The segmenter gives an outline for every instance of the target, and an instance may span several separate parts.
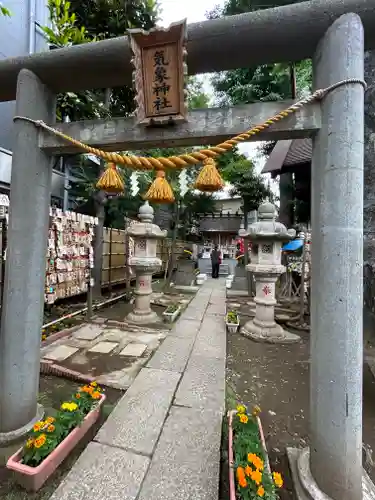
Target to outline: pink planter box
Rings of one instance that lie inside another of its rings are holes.
[[[28,491],[36,492],[42,487],[45,482],[53,473],[74,448],[87,432],[96,422],[100,414],[101,408],[106,398],[103,393],[96,408],[87,414],[80,426],[75,428],[52,452],[43,462],[36,467],[31,467],[21,463],[23,448],[19,449],[14,455],[9,458],[6,467],[14,472],[17,482]]]
[[[233,466],[234,462],[233,441],[233,428],[232,426],[233,416],[237,413],[236,410],[228,411],[229,434],[228,438],[228,442],[229,476],[229,500],[236,500],[236,490],[234,469]],[[261,443],[264,451],[265,457],[264,465],[266,470],[270,473],[271,472],[269,463],[268,454],[261,422],[260,418],[256,416],[258,425]]]

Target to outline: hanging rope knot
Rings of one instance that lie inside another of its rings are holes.
[[[116,194],[124,192],[124,183],[122,178],[117,169],[116,164],[112,162],[108,162],[106,168],[104,172],[98,181],[96,185],[97,189],[101,190],[109,194]]]
[[[224,187],[224,182],[216,167],[215,160],[212,158],[207,158],[203,160],[203,167],[196,180],[194,187],[199,190],[205,192],[212,192],[220,190]]]
[[[175,199],[172,189],[170,185],[165,177],[165,172],[162,170],[158,170],[156,173],[156,177],[144,197],[147,201],[158,203],[174,203]]]

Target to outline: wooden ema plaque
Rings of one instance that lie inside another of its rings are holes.
[[[186,57],[186,20],[169,25],[168,29],[160,28],[155,28],[147,32],[140,30],[129,30],[130,44],[134,55],[132,61],[135,69],[133,73],[133,82],[136,92],[135,99],[137,104],[136,113],[138,125],[164,125],[178,122],[186,121],[187,107],[185,100],[185,79],[187,74]]]

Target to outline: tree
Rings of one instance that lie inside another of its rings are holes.
[[[256,174],[252,161],[242,156],[242,158],[230,163],[221,170],[222,177],[234,187],[231,191],[232,196],[236,195],[241,196],[243,203],[243,208],[245,223],[245,227],[247,227],[247,214],[253,210],[257,210],[259,206],[267,197],[272,198],[272,193],[265,183],[261,175]]]
[[[128,28],[140,28],[149,29],[155,24],[157,13],[157,2],[153,0],[132,1],[106,0],[84,0],[83,2],[62,0],[48,0],[51,27],[47,26],[42,28],[47,37],[51,49],[86,43],[116,36],[123,36]],[[58,95],[57,100],[57,117],[61,120],[68,117],[72,120],[80,120],[111,116],[118,114],[125,115],[134,111],[134,91],[129,86],[114,90],[108,89],[78,92],[71,92]],[[87,201],[86,209],[93,205],[100,224],[96,227],[94,272],[95,278],[95,295],[101,295],[101,280],[103,231],[106,212],[112,214],[119,202],[107,199],[105,192],[88,189],[88,185],[92,185],[91,179],[82,179],[82,172],[79,171],[84,162],[79,165],[77,172],[73,170],[72,174],[78,176],[73,189],[92,195]],[[99,170],[96,166],[91,168],[90,174],[98,175],[103,167],[103,161]]]
[[[220,73],[214,76],[212,80],[218,105],[232,105],[257,102],[258,101],[272,101],[300,97],[308,93],[311,88],[312,74],[310,60],[295,64],[266,64],[255,67],[238,69]],[[302,2],[308,0],[227,0],[222,8],[216,8],[208,14],[209,19],[248,12]],[[269,154],[275,143],[265,145],[267,146],[261,149],[264,154]],[[294,89],[294,81],[296,81],[296,89]]]

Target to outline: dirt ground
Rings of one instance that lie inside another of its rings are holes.
[[[298,332],[302,339],[300,344],[279,346],[253,342],[239,334],[228,335],[227,348],[227,393],[232,394],[231,399],[237,398],[250,406],[257,404],[262,408],[262,420],[272,468],[282,473],[285,479],[285,484],[280,496],[280,500],[297,500],[293,492],[286,452],[286,446],[304,447],[309,444],[309,333]],[[366,362],[364,368],[363,393],[364,397],[363,420],[363,441],[367,451],[364,455],[364,466],[374,482],[375,480],[375,469],[371,457],[375,444],[375,380]],[[372,343],[374,329],[368,323],[365,329],[365,349],[367,354],[375,353]],[[223,485],[222,500],[226,498],[225,485]]]

